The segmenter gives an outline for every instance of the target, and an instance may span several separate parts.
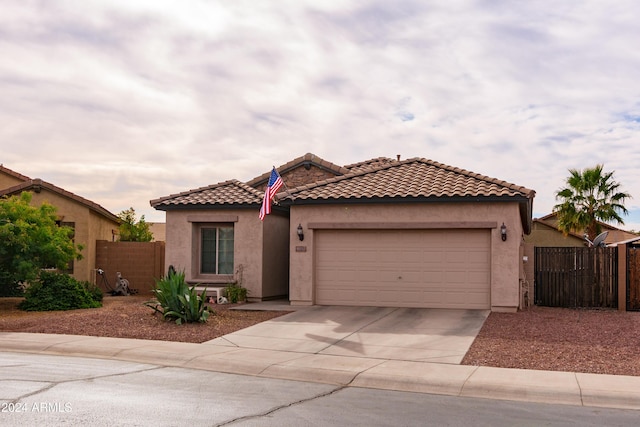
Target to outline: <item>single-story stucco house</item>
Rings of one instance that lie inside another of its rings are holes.
[[[292,305],[340,305],[487,309],[497,311],[515,311],[519,307],[523,266],[523,236],[531,231],[534,190],[422,158],[402,160],[382,157],[346,166],[339,166],[307,153],[277,168],[284,182],[271,214],[261,221],[258,214],[270,173],[266,173],[246,183],[232,180],[152,200],[150,206],[166,212],[166,264],[184,271],[189,282],[215,286],[236,282],[249,290],[249,299],[255,301],[287,297]]]
[[[534,284],[535,272],[535,247],[585,247],[590,245],[584,237],[585,231],[580,231],[564,233],[558,227],[558,218],[556,213],[551,213],[542,217],[533,219],[532,224],[531,233],[524,236],[524,240],[525,248],[524,252],[530,261],[525,267],[524,274],[530,284]],[[604,242],[607,246],[615,246],[619,243],[631,243],[638,240],[638,236],[633,233],[620,229],[606,223],[598,222],[602,231],[607,233]]]
[[[82,259],[73,261],[70,265],[68,273],[78,280],[91,282],[95,281],[96,257],[96,242],[100,240],[112,241],[116,238],[121,221],[117,216],[98,204],[43,180],[38,178],[33,179],[0,165],[0,197],[19,195],[23,192],[29,192],[33,194],[31,205],[38,206],[45,202],[55,206],[59,224],[73,228],[75,243],[85,248],[81,251]]]
[[[539,218],[535,218],[532,223],[532,229],[531,234],[525,237],[525,242],[540,247],[578,247],[587,246],[588,244],[584,237],[584,231],[564,233],[558,229],[558,219],[556,213],[552,213]],[[608,245],[613,245],[620,242],[637,237],[634,233],[626,231],[603,222],[598,221],[601,231],[607,233],[604,243]]]

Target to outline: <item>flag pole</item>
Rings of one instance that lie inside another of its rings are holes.
[[[294,197],[291,193],[288,187],[282,178],[283,177],[281,177],[283,185],[285,189],[288,194],[292,199],[292,201],[296,199]],[[274,165],[273,167],[280,176],[279,170],[278,172]]]

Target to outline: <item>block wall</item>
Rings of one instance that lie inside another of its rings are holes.
[[[101,268],[104,272],[103,276],[95,274],[95,282],[106,294],[116,287],[116,275],[119,271],[124,279],[128,280],[131,288],[138,290],[138,294],[151,295],[151,291],[155,285],[155,279],[163,278],[166,274],[164,265],[165,255],[165,242],[112,242],[101,240],[96,242],[96,270]]]

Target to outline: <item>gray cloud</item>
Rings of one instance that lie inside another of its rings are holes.
[[[536,2],[469,1],[426,5],[422,2],[249,2],[197,1],[181,4],[165,1],[63,1],[34,3],[15,0],[5,2],[0,20],[0,117],[1,163],[28,176],[39,177],[96,202],[116,213],[131,206],[151,220],[162,220],[164,214],[150,209],[147,200],[233,178],[247,180],[308,151],[341,165],[379,156],[424,157],[536,189],[535,211],[542,216],[550,211],[569,168],[583,168],[602,162],[635,198],[630,203],[640,230],[640,195],[637,138],[640,125],[640,85],[637,81],[640,55],[632,41],[640,38],[640,30],[635,21],[640,8],[635,2],[568,1],[550,7]]]

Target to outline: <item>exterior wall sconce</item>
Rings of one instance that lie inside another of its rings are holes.
[[[506,241],[507,239],[507,228],[503,221],[503,223],[500,228],[501,237],[502,241]]]
[[[304,236],[303,229],[300,223],[297,228],[297,234],[300,241],[302,241],[304,240]]]

